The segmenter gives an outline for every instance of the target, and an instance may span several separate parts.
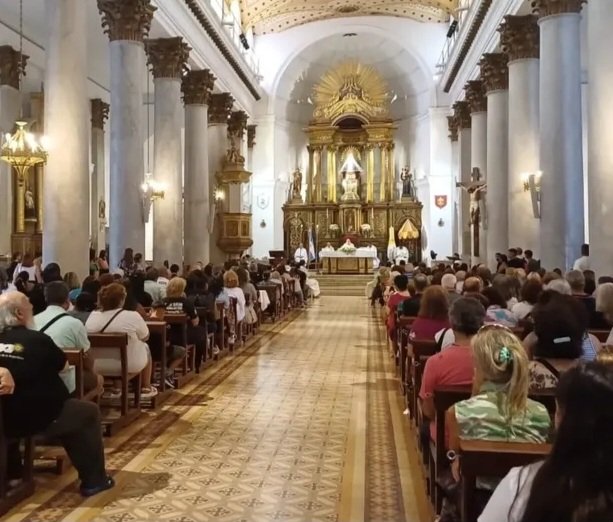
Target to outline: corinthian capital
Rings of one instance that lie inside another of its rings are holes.
[[[487,111],[487,102],[485,85],[482,80],[471,80],[473,81],[468,81],[465,87],[466,98],[470,105],[471,113],[483,112]]]
[[[452,142],[458,141],[459,136],[458,132],[459,128],[458,119],[454,116],[449,116],[447,117],[448,123],[449,137]]]
[[[211,94],[208,115],[210,124],[227,124],[231,113],[234,100],[230,93],[222,93],[218,94]]]
[[[180,37],[150,39],[145,41],[148,63],[152,68],[153,75],[154,79],[165,78],[177,79],[181,78],[183,70],[189,58],[190,46]]]
[[[29,57],[25,55],[21,55],[21,61],[19,51],[15,50],[10,45],[0,46],[0,85],[8,85],[17,89],[19,89],[19,80],[20,74],[25,76],[25,69]]]
[[[248,115],[243,111],[233,111],[228,122],[228,137],[238,139],[239,141],[243,139],[244,133],[247,128]]]
[[[453,105],[454,113],[454,118],[459,129],[470,129],[472,124],[471,116],[470,111],[470,104],[466,101],[458,101]]]
[[[540,44],[540,31],[536,16],[532,15],[519,16],[511,15],[507,15],[499,28],[501,45],[503,52],[507,54],[510,61],[533,58],[539,58]]]
[[[109,37],[110,41],[123,40],[128,40],[142,42],[149,32],[154,12],[157,8],[151,5],[150,0],[97,0],[98,9],[102,16],[102,26],[105,32]]]
[[[572,13],[580,13],[582,9],[582,5],[588,1],[586,0],[533,0],[532,5],[534,13],[538,15],[540,18],[553,15]]]
[[[255,144],[256,133],[256,129],[257,125],[252,124],[247,126],[247,136],[248,148],[253,148]]]
[[[508,55],[501,53],[485,53],[480,62],[481,76],[487,93],[497,90],[507,90],[509,81],[508,68]]]
[[[91,99],[91,122],[92,128],[104,129],[104,125],[109,113],[109,104],[104,102],[100,99]]]
[[[216,79],[209,69],[204,70],[192,70],[188,72],[183,76],[181,89],[183,96],[184,105],[208,105]]]

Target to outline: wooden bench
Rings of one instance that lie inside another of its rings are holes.
[[[173,329],[178,332],[181,340],[179,345],[185,347],[186,353],[178,372],[175,371],[174,379],[176,388],[181,388],[195,377],[195,345],[188,343],[187,332],[189,318],[184,314],[174,314],[166,313],[164,317],[165,322]]]
[[[84,385],[84,362],[85,354],[82,349],[63,349],[69,364],[75,368],[75,379],[76,383],[75,394],[75,398],[88,401],[99,403],[99,394],[97,389],[90,390],[89,392],[85,392]]]
[[[141,373],[128,374],[128,358],[127,351],[128,339],[127,334],[111,333],[104,333],[102,334],[89,334],[88,336],[90,343],[92,349],[118,352],[121,368],[119,376],[115,375],[107,375],[100,373],[107,379],[120,380],[121,384],[121,392],[119,413],[119,417],[112,415],[103,415],[102,424],[105,430],[105,435],[110,436],[114,435],[118,430],[134,421],[141,414],[140,409],[141,403],[140,398],[142,382],[141,381]],[[130,408],[128,392],[130,383],[132,383],[134,390],[134,396],[133,407]]]
[[[200,320],[200,325],[206,329],[206,345],[202,363],[205,368],[213,362],[213,349],[215,345],[215,335],[213,332],[209,332],[208,324],[215,322],[215,312],[205,307],[196,307],[196,312]]]
[[[155,409],[169,397],[173,390],[166,385],[166,370],[168,365],[167,354],[167,336],[168,324],[164,321],[157,321],[147,320],[146,323],[148,327],[150,335],[148,342],[152,356],[153,368],[153,375],[155,378],[157,366],[159,377],[156,383],[158,394],[151,398],[149,402],[151,409]]]
[[[226,338],[227,330],[226,324],[227,320],[226,313],[226,309],[223,303],[216,303],[217,326],[216,341],[219,348],[220,352],[219,356],[223,356],[227,351],[228,346]]]
[[[437,343],[433,340],[425,340],[413,339],[407,347],[408,352],[407,356],[408,360],[408,369],[411,374],[411,384],[409,401],[410,407],[414,411],[413,418],[418,421],[418,398],[421,387],[422,378],[425,365],[428,358],[436,353],[437,349]]]
[[[514,467],[525,466],[544,459],[552,449],[550,444],[515,443],[509,442],[493,442],[474,440],[461,440],[459,456],[460,472],[462,479],[460,489],[460,510],[462,522],[476,522],[480,513],[480,507],[476,501],[476,483],[477,477],[489,477],[502,478]]]
[[[273,323],[281,317],[282,313],[282,297],[281,286],[273,283],[260,283],[257,287],[258,290],[264,290],[268,295],[270,302],[270,304],[264,314],[269,317]]]
[[[16,487],[9,489],[8,482],[8,452],[9,440],[5,435],[5,429],[3,424],[2,401],[0,398],[0,517],[5,514],[19,503],[33,494],[35,489],[35,484],[33,476],[34,448],[34,441],[32,437],[25,438],[24,445],[22,482]]]

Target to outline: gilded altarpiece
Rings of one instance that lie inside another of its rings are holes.
[[[305,131],[308,135],[309,168],[305,174],[298,170],[294,173],[288,202],[284,206],[284,222],[285,250],[291,255],[300,243],[307,244],[308,230],[314,228],[317,251],[329,242],[337,249],[348,237],[356,246],[375,245],[381,254],[385,255],[390,237],[390,226],[394,232],[396,245],[403,244],[409,249],[412,258],[417,261],[421,260],[421,203],[413,196],[407,197],[397,192],[398,180],[394,158],[394,137],[396,129],[391,118],[389,88],[375,69],[357,62],[345,62],[328,72],[314,89],[313,98],[315,106],[311,123]],[[409,219],[416,236],[403,240],[398,237],[398,233]],[[302,197],[302,182],[306,184],[306,199]]]

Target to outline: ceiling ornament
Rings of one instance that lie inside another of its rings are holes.
[[[335,124],[341,117],[352,116],[357,116],[368,121],[389,119],[390,113],[390,94],[387,84],[374,68],[354,61],[349,61],[339,65],[325,74],[320,83],[314,87],[314,100],[315,108],[313,117],[316,122],[322,122],[326,121]]]
[[[263,34],[283,31],[289,28],[320,20],[352,16],[368,16],[377,15],[409,18],[425,22],[446,22],[453,10],[457,9],[459,0],[371,0],[367,2],[355,0],[240,0],[241,13],[243,26],[245,30],[252,28],[256,34]]]

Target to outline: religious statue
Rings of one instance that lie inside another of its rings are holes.
[[[344,192],[342,197],[342,201],[352,201],[359,200],[359,188],[360,182],[358,177],[355,172],[347,172],[345,175],[341,184]]]
[[[37,221],[36,213],[36,209],[34,195],[28,184],[26,184],[24,192],[24,217],[26,221]]]
[[[402,183],[402,197],[414,198],[416,197],[416,193],[413,176],[408,167],[404,167],[401,171],[400,176]]]
[[[35,204],[33,194],[31,190],[27,189],[26,189],[24,193],[25,205],[26,209],[29,210],[35,210]]]
[[[98,217],[100,221],[106,221],[106,204],[104,200],[100,200],[98,206]]]
[[[301,169],[298,167],[292,175],[292,190],[291,194],[293,200],[301,200],[302,175]]]

